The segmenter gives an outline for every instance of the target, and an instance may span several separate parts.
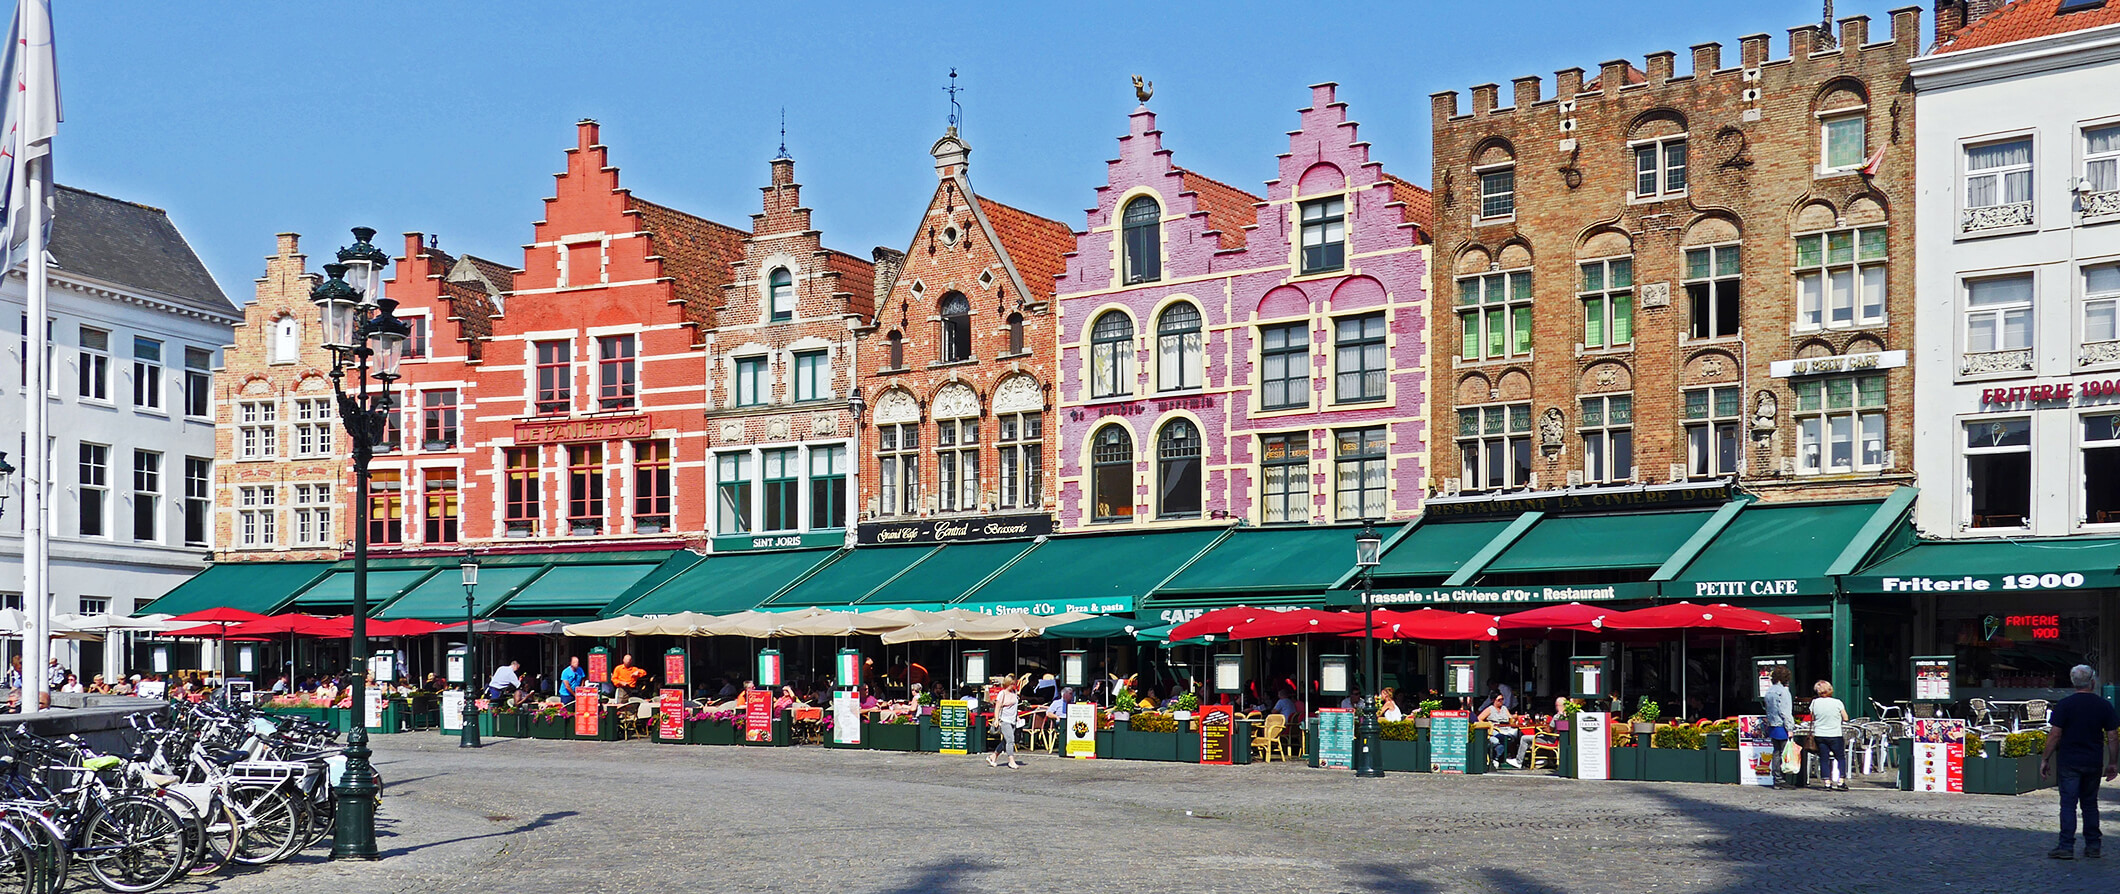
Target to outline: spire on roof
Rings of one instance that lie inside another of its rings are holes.
[[[953,66],[949,71],[950,85],[944,89],[949,96],[951,109],[948,119],[949,133],[954,134],[962,116],[962,108],[957,98],[957,94],[963,89],[957,85],[958,72]]]
[[[786,131],[785,106],[780,109],[780,141],[775,160],[791,159],[788,152],[786,140]]]

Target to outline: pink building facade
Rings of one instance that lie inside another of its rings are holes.
[[[1137,108],[1060,279],[1058,517],[1064,530],[1246,523],[1257,525],[1312,524],[1406,517],[1418,512],[1427,483],[1429,195],[1372,162],[1332,84],[1318,85],[1262,198],[1177,166],[1148,108]]]

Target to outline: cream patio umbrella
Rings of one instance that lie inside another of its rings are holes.
[[[774,636],[827,636],[838,637],[886,633],[914,625],[916,621],[912,619],[883,616],[873,613],[837,612],[825,612],[787,620],[775,628]]]
[[[630,632],[639,635],[691,636],[702,635],[701,631],[719,621],[720,617],[696,612],[686,611],[673,614],[644,619],[643,623]]]
[[[652,619],[629,615],[623,615],[610,618],[568,625],[564,629],[564,635],[583,637],[614,637],[638,633],[640,628],[653,623]]]

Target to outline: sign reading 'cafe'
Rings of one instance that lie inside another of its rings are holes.
[[[857,539],[860,544],[933,544],[1042,536],[1053,532],[1052,516],[1034,512],[1029,514],[959,518],[923,519],[863,523],[858,526]]]

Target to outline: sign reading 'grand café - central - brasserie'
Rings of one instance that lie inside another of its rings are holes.
[[[917,519],[863,523],[858,526],[857,539],[860,544],[930,544],[1033,537],[1052,534],[1054,522],[1049,514],[1029,514],[930,519]]]

